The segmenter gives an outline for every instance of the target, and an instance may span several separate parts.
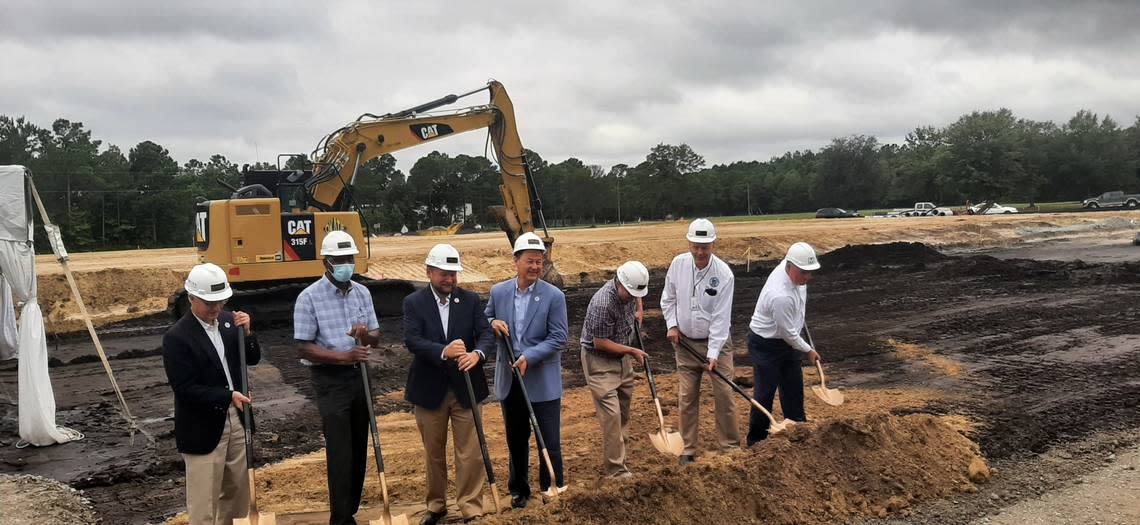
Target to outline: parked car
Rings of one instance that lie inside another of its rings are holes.
[[[1004,206],[997,203],[992,203],[992,205],[981,214],[985,215],[994,214],[1009,214],[1018,213],[1018,209],[1014,207]],[[971,214],[978,214],[987,203],[980,203],[970,207],[969,209]]]
[[[856,211],[850,211],[840,208],[829,207],[831,208],[823,208],[818,210],[815,217],[823,219],[846,218],[853,218],[862,217],[862,215]]]
[[[1085,199],[1082,203],[1082,207],[1092,209],[1106,207],[1120,207],[1137,208],[1140,204],[1140,194],[1126,194],[1122,191],[1108,191],[1096,197]]]

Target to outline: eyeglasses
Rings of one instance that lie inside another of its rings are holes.
[[[716,289],[712,288],[706,288],[704,291],[707,295],[712,296],[716,296],[718,292]]]

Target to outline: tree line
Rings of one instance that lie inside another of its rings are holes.
[[[1140,193],[1140,116],[1126,129],[1110,118],[1083,109],[1063,124],[1019,118],[1007,109],[972,112],[943,127],[923,126],[910,131],[901,143],[882,143],[873,135],[837,137],[820,150],[793,151],[767,160],[746,160],[711,166],[688,145],[658,144],[637,164],[591,165],[573,157],[553,164],[533,151],[526,151],[550,226],[580,225],[687,217],[793,212],[832,206],[853,209],[908,205],[919,200],[954,206],[967,200],[1072,201],[1115,189]],[[128,151],[94,138],[82,123],[59,118],[45,129],[20,117],[0,116],[0,164],[24,164],[31,169],[47,210],[74,251],[191,245],[193,204],[203,200],[227,198],[231,192],[216,181],[240,187],[240,166],[221,155],[178,163],[162,145],[143,140]],[[447,225],[458,220],[495,227],[486,208],[500,203],[500,173],[486,157],[432,152],[417,160],[405,175],[389,154],[363,164],[352,196],[377,234]],[[288,167],[304,167],[305,163],[293,158]],[[266,163],[252,168],[270,169]]]

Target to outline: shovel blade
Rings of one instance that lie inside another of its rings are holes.
[[[832,406],[841,406],[845,401],[845,397],[843,393],[837,389],[828,388],[824,388],[819,385],[813,385],[811,388],[816,397],[825,403]]]
[[[785,419],[778,422],[770,422],[769,430],[769,434],[775,434],[786,430],[794,425],[794,421]]]
[[[379,519],[374,519],[369,521],[369,525],[410,525],[406,514],[397,514],[399,515],[383,516]]]
[[[258,513],[252,513],[246,517],[233,519],[234,525],[276,525],[276,517],[275,513],[267,512],[260,512]]]
[[[676,456],[680,456],[684,449],[683,440],[678,432],[656,432],[648,435],[653,445],[659,452]]]

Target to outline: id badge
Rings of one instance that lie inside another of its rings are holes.
[[[692,311],[700,311],[700,306],[698,301],[695,300],[691,302],[690,309]]]

